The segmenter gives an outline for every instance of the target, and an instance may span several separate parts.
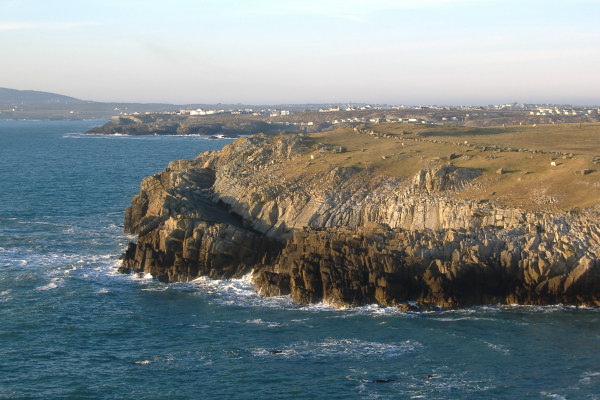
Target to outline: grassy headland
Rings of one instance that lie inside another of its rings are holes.
[[[317,173],[333,165],[360,169],[371,168],[375,174],[409,178],[415,175],[421,169],[450,164],[459,167],[480,169],[482,173],[471,188],[461,192],[456,196],[479,201],[492,201],[506,206],[522,208],[528,210],[565,210],[590,207],[600,203],[600,123],[588,124],[564,124],[478,128],[451,126],[425,126],[406,124],[381,124],[316,133],[306,138],[312,147],[303,157],[288,166],[288,174]]]

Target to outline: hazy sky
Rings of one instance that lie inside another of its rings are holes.
[[[193,103],[294,103],[361,102],[397,104],[483,104],[513,102],[600,104],[600,0],[237,0],[0,0],[0,87],[50,91],[90,100],[109,101]]]

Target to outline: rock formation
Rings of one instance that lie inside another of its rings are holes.
[[[114,117],[103,125],[89,130],[87,134],[118,134],[135,136],[140,135],[196,135],[237,137],[241,135],[248,135],[262,132],[275,131],[275,127],[264,121],[247,118],[226,116],[211,116],[201,117],[166,114],[140,114]]]
[[[255,136],[238,140],[219,151],[203,153],[193,160],[173,161],[163,172],[144,179],[139,192],[126,212],[125,231],[139,236],[136,244],[131,243],[124,256],[122,272],[146,272],[163,281],[190,281],[200,276],[227,279],[251,273],[256,290],[264,296],[289,295],[298,303],[326,302],[339,307],[374,303],[410,309],[432,304],[444,307],[456,307],[491,303],[600,305],[600,233],[598,208],[564,212],[536,212],[498,206],[491,203],[462,200],[456,194],[472,186],[481,171],[447,165],[423,169],[411,178],[394,178],[377,173],[369,168],[347,168],[331,165],[315,173],[289,167],[302,165],[314,147],[301,135]]]

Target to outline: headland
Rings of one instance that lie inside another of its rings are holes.
[[[129,245],[120,271],[147,273],[162,281],[190,281],[201,276],[227,280],[251,273],[256,290],[264,296],[289,295],[298,303],[324,302],[340,307],[375,303],[410,310],[423,310],[436,306],[448,308],[484,304],[550,304],[600,306],[600,124],[567,124],[489,127],[437,126],[398,123],[354,126],[310,134],[260,134],[239,139],[218,151],[202,153],[195,159],[174,161],[162,172],[144,179],[125,216],[125,231],[137,235],[138,241]]]

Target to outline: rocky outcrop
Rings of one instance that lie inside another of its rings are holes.
[[[374,303],[402,307],[429,304],[451,307],[490,303],[549,304],[558,303],[600,305],[600,233],[598,209],[555,213],[532,212],[472,201],[456,200],[461,191],[473,187],[481,171],[447,165],[422,170],[411,178],[391,178],[371,169],[344,168],[333,165],[315,172],[303,168],[304,160],[314,149],[304,137],[295,135],[270,137],[258,135],[240,139],[217,152],[203,153],[195,159],[172,162],[165,171],[145,179],[126,213],[125,231],[139,236],[137,244],[131,244],[124,256],[122,271],[146,272],[164,281],[188,281],[200,276],[225,279],[252,273],[256,290],[266,296],[290,294],[298,303],[326,302],[339,306]]]
[[[408,231],[400,229],[368,229],[360,228],[355,230],[341,229],[307,230],[297,231],[282,251],[275,266],[258,271],[258,291],[266,295],[291,293],[293,300],[302,303],[324,301],[337,305],[376,303],[391,306],[410,301],[435,304],[446,307],[493,303],[543,304],[556,303],[579,304],[597,304],[600,281],[600,263],[586,256],[578,258],[567,249],[568,243],[548,241],[548,235],[512,233],[509,238],[502,238],[496,229],[431,231]]]
[[[277,127],[271,125],[264,121],[240,117],[236,118],[223,116],[207,116],[201,117],[167,114],[140,114],[114,117],[103,125],[91,129],[85,133],[94,134],[116,134],[137,136],[142,135],[196,135],[237,137],[241,135],[248,135],[260,132],[276,131]]]

